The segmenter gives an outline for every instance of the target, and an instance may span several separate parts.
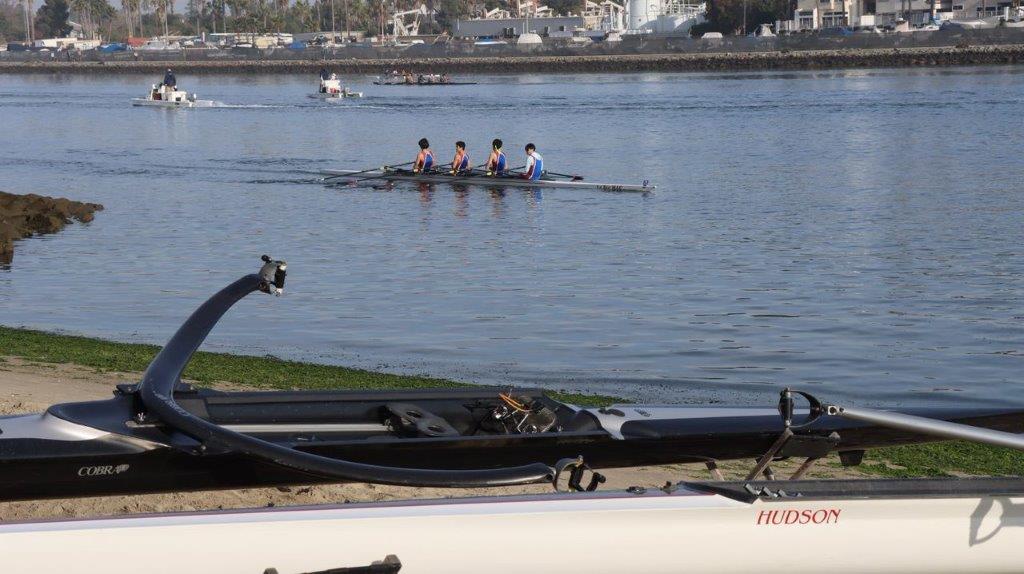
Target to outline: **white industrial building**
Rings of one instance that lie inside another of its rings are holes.
[[[457,20],[453,30],[453,35],[461,38],[517,37],[527,33],[533,33],[547,36],[554,32],[570,32],[584,27],[584,17],[572,16],[568,17],[507,18],[497,18],[462,20]]]
[[[858,28],[876,26],[892,26],[898,23],[908,27],[949,20],[958,21],[975,21],[989,19],[993,25],[1001,17],[1009,19],[1017,17],[1018,9],[1014,0],[798,0],[792,21],[784,23],[784,28],[792,31],[824,29],[842,27]]]
[[[687,33],[692,26],[704,22],[706,7],[704,3],[696,3],[686,0],[629,0],[626,7],[628,30],[632,31],[666,33]]]
[[[534,0],[518,0],[515,6],[509,10],[497,8],[481,14],[478,18],[457,21],[454,32],[455,36],[468,37],[501,36],[528,34],[542,34],[555,31],[559,33],[593,31],[637,33],[667,33],[686,34],[693,25],[704,22],[705,4],[695,3],[691,0],[626,0],[621,4],[613,0],[585,0],[584,9],[580,15],[555,16],[549,8]]]

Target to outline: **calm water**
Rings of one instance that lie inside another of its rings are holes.
[[[180,111],[134,108],[127,104],[158,77],[0,76],[0,189],[66,196],[107,206],[94,223],[19,244],[13,268],[0,272],[0,322],[134,341],[162,342],[206,295],[257,266],[260,253],[290,261],[289,293],[283,298],[251,297],[210,337],[210,348],[498,383],[611,393],[639,400],[765,403],[785,384],[866,403],[1024,402],[1021,369],[1024,350],[1024,179],[1021,172],[1024,67],[943,70],[701,75],[484,76],[478,86],[419,88],[371,86],[368,78],[352,78],[365,100],[324,104],[304,97],[313,89],[309,77],[178,77],[182,85],[227,107]],[[658,192],[649,196],[582,191],[421,190],[411,185],[325,187],[309,172],[330,167],[357,169],[412,159],[421,136],[429,136],[446,162],[453,140],[465,139],[474,162],[482,162],[489,139],[501,136],[517,161],[523,144],[534,140],[553,171],[581,173],[594,180],[657,183]]]

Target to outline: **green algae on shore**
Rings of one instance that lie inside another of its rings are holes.
[[[387,389],[471,386],[467,383],[420,375],[399,375],[338,366],[284,360],[270,356],[258,357],[198,351],[185,373],[187,379],[201,383],[234,383],[273,389]],[[1024,466],[1024,453],[1000,448],[956,441],[881,448],[868,451],[860,469],[869,474],[898,478],[928,476],[1019,475]],[[41,331],[0,326],[0,357],[16,357],[33,362],[71,364],[97,369],[102,372],[138,373],[144,370],[160,347],[154,345],[115,342],[93,338],[50,333]],[[553,398],[583,406],[598,406],[627,401],[615,397],[552,392]]]

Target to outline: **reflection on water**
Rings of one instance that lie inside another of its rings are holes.
[[[304,97],[314,88],[310,78],[294,76],[178,76],[184,87],[230,107],[182,111],[132,108],[127,103],[156,79],[140,76],[5,76],[0,87],[0,121],[8,144],[0,147],[0,189],[61,195],[107,205],[94,223],[20,243],[14,268],[0,273],[0,322],[160,343],[206,295],[255,266],[262,252],[288,259],[292,278],[286,298],[245,301],[210,339],[214,348],[492,382],[610,393],[640,400],[766,402],[783,385],[813,387],[818,395],[884,403],[1024,401],[1019,379],[1022,349],[1022,214],[1019,111],[1024,103],[1024,75],[1018,67],[955,70],[609,76],[500,76],[444,91],[361,86],[365,99],[326,105]],[[323,168],[365,169],[411,159],[424,135],[440,150],[465,139],[471,154],[483,154],[495,136],[503,139],[514,163],[525,142],[536,142],[551,169],[602,181],[657,183],[658,193],[645,195],[378,182],[323,186],[314,173]]]

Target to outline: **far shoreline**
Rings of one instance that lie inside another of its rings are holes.
[[[342,74],[377,74],[386,69],[407,69],[419,74],[443,69],[448,74],[486,74],[635,73],[827,70],[873,68],[895,68],[1011,65],[1024,63],[1024,44],[1009,45],[817,50],[791,51],[692,53],[493,57],[463,56],[453,57],[379,59],[251,60],[246,59],[191,61],[166,60],[144,61],[36,61],[0,62],[0,74],[121,74],[156,73],[171,66],[178,73],[201,74],[236,73],[248,74],[315,73],[323,67]]]

